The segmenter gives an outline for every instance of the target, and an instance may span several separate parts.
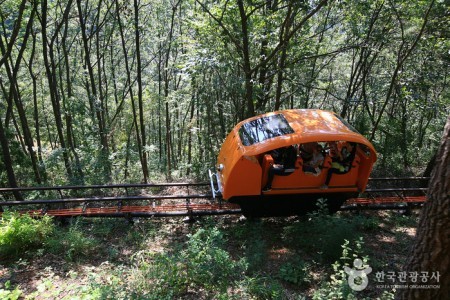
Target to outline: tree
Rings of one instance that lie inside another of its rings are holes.
[[[440,285],[440,289],[416,289],[412,288],[406,289],[402,292],[401,297],[405,299],[447,299],[450,294],[450,257],[448,252],[450,248],[450,139],[450,116],[449,114],[437,158],[437,162],[431,177],[428,192],[427,201],[422,209],[412,253],[406,267],[406,271],[411,272],[439,272],[439,283],[431,283]]]

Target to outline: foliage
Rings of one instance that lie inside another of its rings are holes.
[[[261,299],[281,299],[283,294],[282,288],[279,283],[263,276],[250,277],[245,275],[248,265],[245,259],[234,260],[224,248],[225,241],[222,232],[215,227],[205,229],[201,228],[189,236],[188,240],[182,249],[175,249],[170,252],[160,253],[150,252],[145,250],[138,252],[134,255],[134,267],[126,272],[117,271],[109,274],[109,282],[98,284],[93,280],[88,293],[96,299],[102,299],[106,297],[120,298],[128,297],[142,299],[168,299],[179,298],[192,293],[206,297],[213,294],[218,299],[256,298]]]
[[[247,267],[245,261],[233,261],[227,252],[222,248],[224,242],[222,233],[216,228],[212,228],[208,230],[200,229],[194,234],[190,235],[185,250],[171,254],[151,254],[144,252],[139,253],[136,257],[137,263],[137,268],[135,277],[141,279],[134,282],[135,290],[145,295],[147,291],[152,291],[155,297],[160,296],[165,298],[179,295],[187,292],[187,289],[204,289],[207,291],[217,290],[225,291],[229,284],[235,280],[243,277],[243,274]]]
[[[352,263],[354,259],[358,258],[362,260],[364,266],[366,266],[368,262],[368,258],[364,255],[362,247],[363,243],[362,238],[358,238],[352,246],[347,239],[342,245],[342,255],[339,260],[332,264],[333,273],[331,275],[329,281],[325,281],[319,289],[314,292],[313,299],[357,299],[355,293],[349,286],[346,273],[343,267],[353,267]]]
[[[78,225],[78,221],[74,224],[70,225],[68,229],[65,230],[60,228],[60,230],[54,232],[54,234],[48,238],[45,244],[46,249],[52,254],[59,255],[63,254],[68,261],[74,261],[81,258],[86,257],[94,253],[98,249],[99,245],[97,240],[87,235],[85,231]]]
[[[7,281],[5,284],[5,289],[0,288],[0,299],[9,300],[16,300],[20,299],[22,295],[22,291],[20,290],[18,286],[16,286],[12,291],[11,289],[11,285],[10,281]]]
[[[373,142],[381,157],[375,171],[402,175],[420,173],[435,152],[449,108],[450,91],[448,83],[448,8],[445,1],[416,1],[413,6],[407,1],[336,1],[322,5],[324,1],[288,1],[282,5],[277,1],[258,3],[251,1],[152,1],[152,5],[129,6],[124,0],[105,1],[93,0],[78,7],[77,3],[58,0],[41,3],[6,0],[1,6],[3,47],[0,75],[3,79],[0,109],[4,140],[13,162],[8,163],[2,146],[0,150],[1,164],[10,163],[14,174],[7,174],[6,168],[0,168],[0,185],[10,184],[8,175],[14,177],[19,185],[48,184],[88,184],[114,182],[142,182],[144,165],[149,169],[146,180],[161,180],[161,172],[168,178],[205,177],[209,167],[213,166],[220,146],[228,132],[236,123],[249,115],[286,108],[323,108],[338,112]],[[16,24],[18,29],[16,39],[12,40]],[[44,54],[44,39],[49,46]]]
[[[357,223],[337,215],[329,215],[326,203],[323,199],[319,199],[318,203],[319,209],[309,214],[307,220],[299,220],[292,224],[284,228],[283,237],[286,242],[296,247],[304,249],[307,253],[311,253],[315,258],[324,262],[331,262],[336,260],[340,256],[336,251],[345,240],[353,240],[354,236],[353,233],[357,227]]]
[[[25,252],[36,248],[42,246],[45,242],[54,232],[54,226],[53,221],[50,217],[44,216],[45,217],[34,218],[27,214],[21,215],[11,212],[4,212],[0,221],[0,257],[4,259],[5,258],[22,257]]]
[[[311,268],[309,264],[298,258],[287,262],[281,265],[279,270],[278,277],[282,280],[290,283],[296,285],[300,286],[309,284],[311,281],[311,277],[310,272]]]
[[[378,270],[390,270],[401,264],[407,254],[403,251],[413,238],[403,230],[408,226],[414,227],[415,218],[400,219],[395,212],[381,214],[372,212],[362,215],[339,213],[335,216],[328,216],[325,202],[321,201],[320,210],[304,218],[271,218],[242,222],[233,217],[199,219],[195,224],[184,224],[178,219],[136,221],[133,225],[124,226],[124,220],[112,219],[79,219],[66,227],[57,228],[60,233],[51,234],[35,255],[37,261],[26,260],[1,266],[6,268],[6,279],[16,284],[0,288],[0,293],[7,295],[17,294],[30,299],[42,297],[47,298],[69,299],[75,295],[81,299],[271,299],[343,298],[352,298],[355,294],[349,290],[343,267],[352,265],[355,255],[367,262],[364,253],[370,254],[371,276]],[[333,265],[329,259],[321,259],[323,238],[329,240],[328,233],[310,227],[313,219],[325,220],[330,217],[337,219],[333,222],[351,223],[353,241],[345,240],[334,250],[336,259]],[[38,261],[35,288],[22,289],[25,283],[18,274],[30,266],[35,266]],[[369,288],[357,294],[358,298],[362,297],[392,299],[393,292],[374,289],[370,278]],[[388,242],[380,239],[376,227],[392,234]],[[370,236],[370,243],[364,244],[356,236]],[[309,246],[299,241],[305,238],[316,244]],[[65,265],[56,255],[72,263]],[[77,245],[75,239],[82,240]],[[179,233],[180,225],[184,229]],[[58,242],[64,246],[55,246]],[[192,234],[185,235],[185,230]]]
[[[358,215],[359,216],[354,216],[352,217],[354,222],[356,223],[358,227],[365,231],[375,231],[380,228],[379,227],[380,224],[379,223],[380,221],[376,218],[372,216],[368,216]]]

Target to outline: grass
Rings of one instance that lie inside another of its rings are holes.
[[[344,266],[351,266],[355,256],[362,257],[373,269],[373,275],[377,270],[391,271],[393,257],[396,270],[400,268],[407,254],[404,248],[413,238],[404,230],[413,231],[418,218],[400,216],[394,212],[353,214],[341,213],[331,216],[319,211],[305,217],[269,218],[253,221],[242,221],[232,216],[199,219],[195,224],[185,224],[179,219],[147,219],[131,224],[121,219],[82,219],[74,220],[64,227],[55,227],[51,220],[10,218],[2,220],[2,234],[9,223],[23,224],[22,236],[29,236],[38,229],[44,233],[34,235],[39,236],[38,242],[24,243],[24,239],[14,239],[9,236],[3,240],[16,241],[26,251],[10,253],[9,260],[0,266],[0,295],[19,295],[23,298],[34,299],[39,295],[40,299],[71,299],[75,296],[81,299],[295,299],[313,298],[318,299],[325,297],[352,298],[356,293],[350,290],[342,273]],[[359,298],[391,298],[392,292],[370,287],[356,295]]]

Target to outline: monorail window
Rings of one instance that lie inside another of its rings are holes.
[[[281,114],[278,114],[270,116],[262,117],[258,119],[250,121],[242,125],[239,131],[239,135],[242,142],[244,146],[248,146],[265,141],[265,140],[284,135],[294,133],[294,130],[290,126],[285,117]]]

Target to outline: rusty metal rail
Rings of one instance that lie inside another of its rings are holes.
[[[124,206],[120,208],[114,207],[83,208],[63,209],[45,210],[47,211],[37,210],[33,210],[21,212],[37,216],[42,215],[46,215],[58,217],[74,217],[78,216],[89,217],[123,217],[127,218],[140,217],[163,217],[186,216],[219,215],[241,214],[240,206],[229,203],[223,203],[221,204],[179,204],[171,205],[145,206],[141,205],[137,206]]]

